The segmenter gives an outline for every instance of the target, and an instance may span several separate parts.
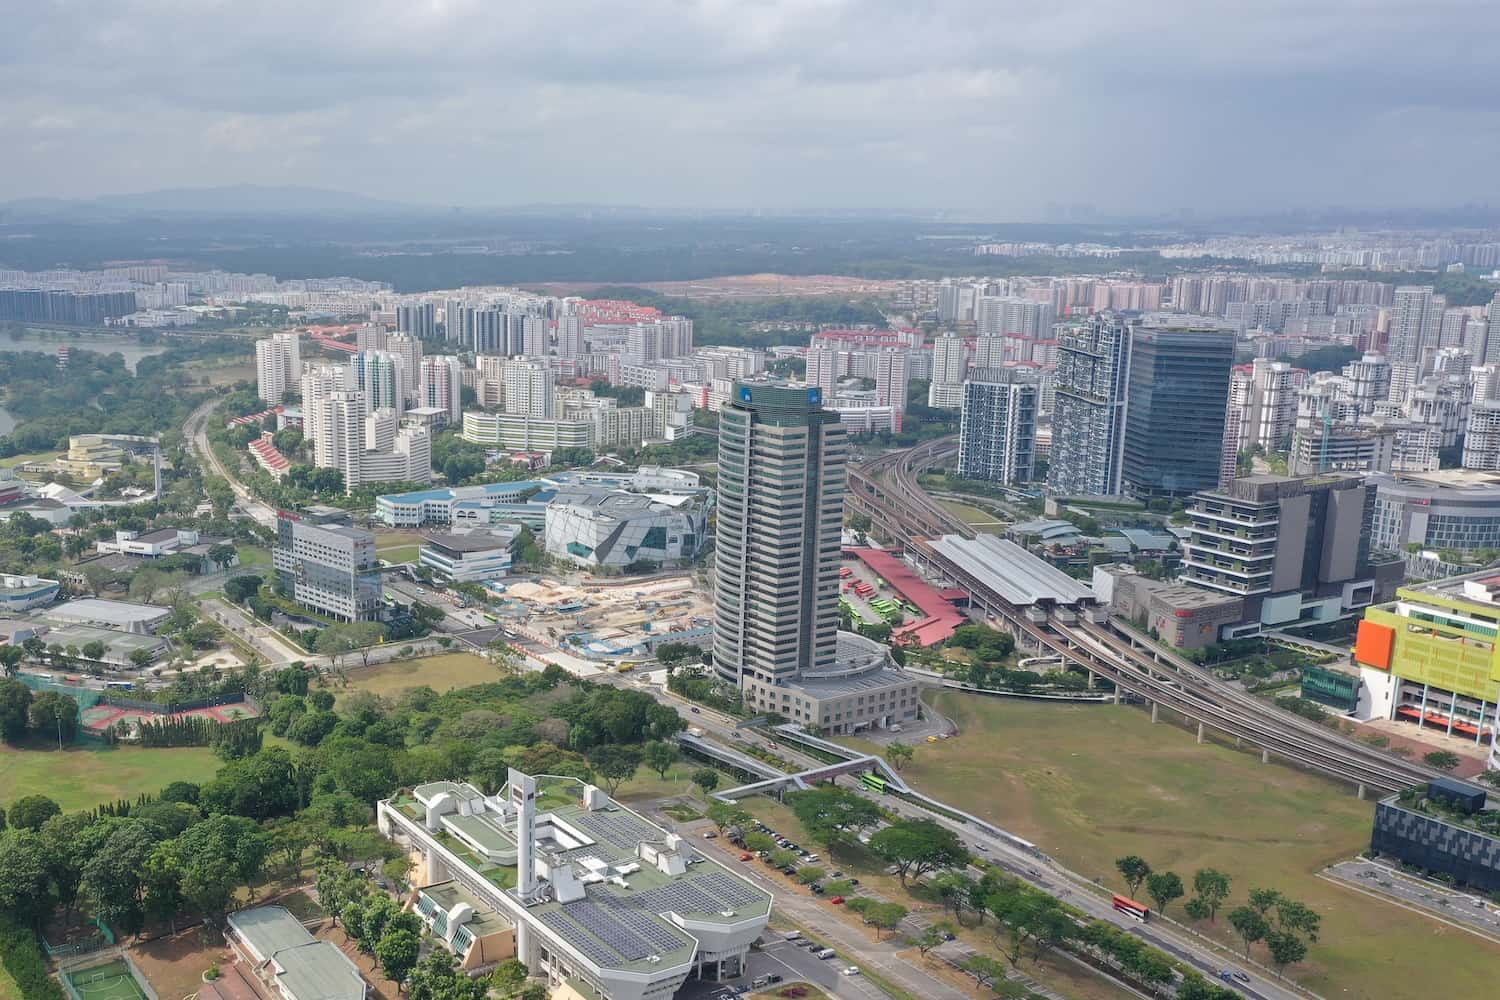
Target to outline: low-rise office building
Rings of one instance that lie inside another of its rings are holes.
[[[823,734],[850,734],[915,721],[919,716],[920,686],[917,678],[896,667],[886,646],[854,633],[837,632],[835,662],[828,668],[804,670],[794,678],[770,681],[746,674],[740,685],[747,708],[757,712],[774,712],[799,725],[814,725]]]
[[[1369,476],[1376,489],[1371,545],[1389,551],[1401,551],[1414,544],[1432,550],[1451,548],[1465,553],[1485,548],[1500,549],[1500,473],[1454,469],[1428,472]]]
[[[1486,893],[1500,892],[1500,811],[1490,807],[1486,790],[1447,778],[1430,783],[1424,791],[1390,796],[1377,803],[1371,839],[1371,850],[1427,871],[1448,875],[1463,886]]]
[[[95,598],[84,598],[67,602],[47,610],[39,616],[48,622],[60,625],[78,625],[141,634],[150,634],[171,615],[171,608]]]
[[[1496,648],[1500,627],[1500,576],[1491,571],[1443,579],[1425,585],[1399,588],[1394,601],[1367,608],[1359,626],[1353,658],[1360,669],[1361,688],[1357,716],[1406,721],[1491,745],[1490,767],[1500,767],[1493,744],[1500,691],[1500,657]]]
[[[767,926],[772,902],[768,893],[590,785],[573,778],[528,775],[512,770],[506,786],[497,795],[485,795],[468,784],[440,780],[416,787],[377,804],[379,831],[402,846],[413,859],[412,882],[435,889],[432,909],[440,910],[447,899],[440,886],[457,885],[481,906],[514,926],[515,956],[556,990],[566,984],[578,993],[617,1000],[668,1000],[689,978],[730,979],[743,974],[750,946]]]
[[[272,994],[284,1000],[363,1000],[369,988],[355,964],[334,944],[313,937],[289,911],[279,906],[264,906],[238,912],[228,917],[226,937],[233,948]]]
[[[60,581],[46,579],[36,576],[0,574],[0,614],[23,612],[48,605],[56,599],[61,586]]]
[[[460,533],[433,533],[426,536],[419,549],[419,565],[429,568],[439,577],[452,582],[481,582],[506,575],[511,569],[515,548],[521,534],[521,526],[513,524],[502,524],[486,527],[479,527]]]

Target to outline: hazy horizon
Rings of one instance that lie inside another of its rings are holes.
[[[1460,0],[1414,6],[1389,2],[1158,3],[1142,9],[1094,0],[1043,6],[954,0],[927,11],[884,0],[653,1],[625,8],[581,0],[534,9],[466,0],[221,4],[192,9],[144,0],[25,6],[12,12],[0,49],[0,78],[10,99],[0,112],[9,152],[0,163],[0,199],[65,198],[240,184],[321,188],[397,203],[494,207],[579,204],[728,212],[846,210],[945,214],[964,219],[1043,220],[1053,205],[1091,206],[1101,217],[1256,214],[1337,206],[1402,209],[1492,200],[1486,168],[1500,151],[1493,69],[1484,42],[1500,22],[1495,6]]]

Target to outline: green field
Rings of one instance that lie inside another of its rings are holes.
[[[413,562],[417,559],[419,546],[423,539],[421,535],[414,532],[392,531],[375,531],[377,557],[391,563]]]
[[[39,453],[26,453],[0,458],[0,467],[13,467],[32,462],[50,462],[59,457],[60,452],[41,452]]]
[[[269,566],[271,562],[271,556],[268,550],[259,546],[239,545],[237,551],[241,568],[249,568]]]
[[[213,777],[222,763],[209,748],[159,748],[109,747],[85,744],[64,750],[0,748],[0,797],[5,805],[22,796],[40,793],[54,800],[66,811],[85,809],[116,799],[135,799],[141,792],[154,793],[173,781],[203,782]]]
[[[1323,914],[1323,931],[1305,964],[1291,970],[1300,982],[1326,997],[1421,998],[1433,996],[1433,970],[1441,969],[1444,994],[1488,995],[1500,962],[1500,946],[1314,877],[1317,870],[1368,847],[1374,803],[1359,801],[1348,787],[1226,747],[1197,744],[1191,734],[1166,724],[1152,726],[1145,712],[1125,707],[1044,705],[942,693],[936,707],[955,721],[963,736],[936,744],[920,744],[905,777],[920,789],[991,820],[1032,841],[1079,873],[1124,888],[1113,868],[1116,857],[1137,853],[1159,870],[1176,870],[1188,884],[1198,867],[1217,867],[1235,879],[1228,909],[1240,904],[1251,887],[1277,887]],[[1222,915],[1217,924],[1199,927],[1239,946]],[[1167,911],[1181,918],[1181,899]]]
[[[393,564],[416,562],[419,556],[419,545],[399,545],[393,547],[377,549],[377,557]]]
[[[1007,522],[1001,520],[994,515],[976,507],[956,501],[946,500],[940,500],[940,504],[950,512],[970,526],[983,528],[990,531]]]
[[[346,672],[349,679],[349,691],[364,690],[389,698],[408,688],[426,685],[441,693],[456,688],[495,681],[501,677],[496,667],[481,656],[471,653],[446,653],[438,655],[394,661],[373,666],[367,669],[359,666],[357,658],[349,658]]]
[[[84,1000],[146,1000],[146,995],[135,979],[124,959],[101,966],[91,967],[64,974],[77,993]]]

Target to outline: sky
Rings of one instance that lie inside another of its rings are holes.
[[[970,219],[1042,219],[1048,203],[1093,204],[1103,215],[1190,212],[1205,215],[1329,207],[1439,207],[1495,199],[1500,131],[1500,66],[1493,54],[1500,4],[1467,0],[1256,0],[868,0],[19,0],[6,6],[0,51],[0,198],[73,197],[222,184],[309,185],[404,202],[477,206],[577,203],[740,210],[861,209],[945,212]]]

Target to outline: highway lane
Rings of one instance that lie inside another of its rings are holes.
[[[250,492],[223,464],[213,452],[207,437],[207,421],[223,399],[217,398],[204,403],[193,411],[184,423],[184,436],[193,443],[193,448],[210,471],[226,480],[245,514],[264,527],[275,531],[276,525],[276,510],[269,505],[256,499]]]

